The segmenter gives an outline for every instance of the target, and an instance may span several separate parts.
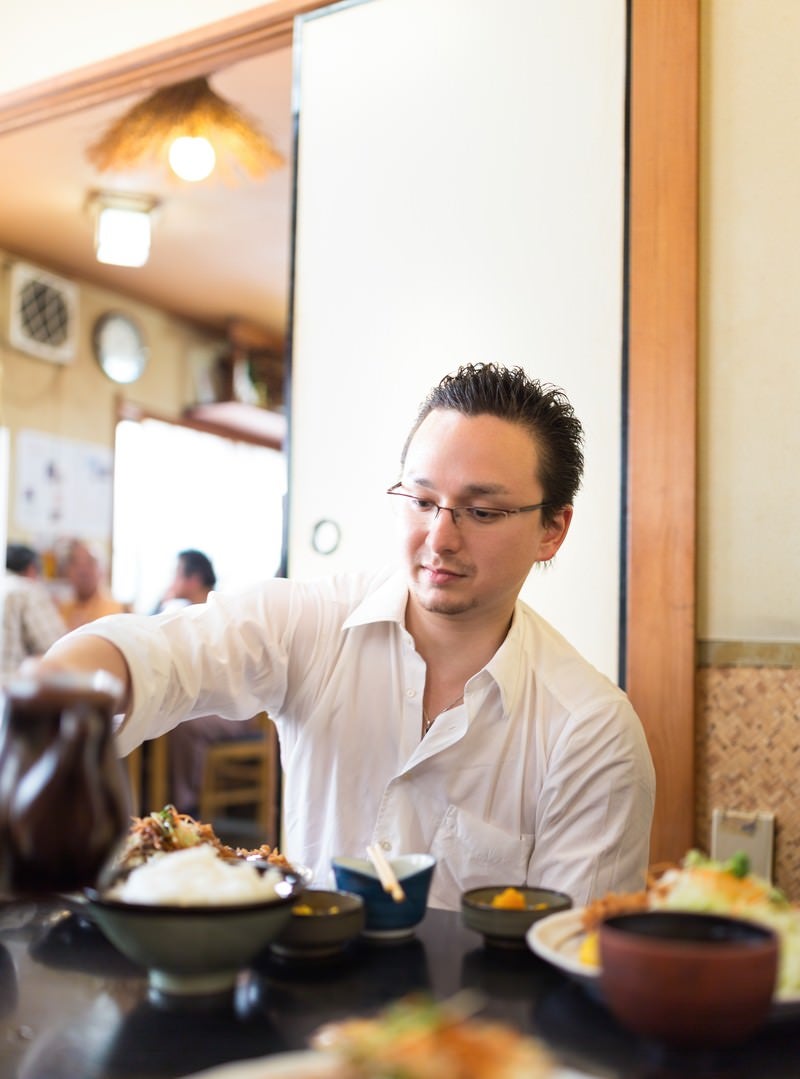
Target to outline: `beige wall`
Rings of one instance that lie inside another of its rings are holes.
[[[197,358],[208,357],[217,342],[184,322],[148,306],[90,284],[75,282],[78,286],[77,352],[73,361],[64,365],[48,362],[12,348],[4,338],[0,345],[0,425],[9,429],[11,454],[8,534],[11,539],[41,541],[43,537],[22,535],[14,523],[15,477],[14,447],[18,431],[27,429],[113,448],[118,398],[123,396],[146,408],[165,415],[178,416],[185,405],[196,403]],[[108,379],[97,364],[92,349],[92,329],[98,317],[111,309],[124,311],[138,322],[149,350],[149,360],[142,378],[127,386],[119,386]],[[9,292],[6,281],[0,291],[0,325],[8,325],[7,308]],[[12,253],[0,252],[1,272],[6,276],[15,260]]]
[[[800,88],[797,47],[800,36],[800,4],[795,0],[702,0],[700,307],[698,614],[699,656],[696,733],[696,843],[709,846],[713,808],[775,812],[775,881],[795,899],[800,898],[800,810],[796,800],[800,673],[800,501],[795,477],[800,450],[800,366],[797,343],[800,338],[800,201],[796,195],[800,161],[797,123]]]
[[[701,639],[800,641],[800,500],[795,476],[800,455],[800,362],[797,357],[800,334],[800,200],[798,194],[800,143],[797,137],[800,76],[796,50],[800,41],[800,4],[795,0],[702,0],[701,228],[698,635]]]

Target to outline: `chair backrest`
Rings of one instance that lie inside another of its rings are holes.
[[[130,786],[132,809],[134,815],[145,815],[154,810],[161,809],[169,800],[169,735],[165,734],[146,741],[132,750],[125,758]]]
[[[277,734],[274,725],[265,712],[258,716],[261,733],[247,735],[239,739],[226,739],[210,746],[206,754],[199,803],[200,820],[211,823],[231,809],[247,806],[254,806],[255,818],[261,842],[276,846],[278,839],[278,811],[279,770]]]

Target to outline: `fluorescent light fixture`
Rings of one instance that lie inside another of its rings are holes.
[[[171,144],[168,155],[169,164],[175,174],[185,181],[192,182],[197,182],[207,178],[213,170],[216,162],[216,155],[213,147],[209,140],[202,136],[180,136]]]
[[[138,196],[119,195],[112,193],[98,193],[90,199],[95,215],[95,247],[97,260],[102,263],[127,267],[141,267],[148,261],[151,241],[151,214],[156,204],[154,199]]]

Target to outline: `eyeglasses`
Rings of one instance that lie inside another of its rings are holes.
[[[450,512],[456,525],[462,528],[462,523],[470,527],[487,527],[508,519],[509,517],[536,510],[552,504],[546,501],[512,509],[504,509],[475,506],[461,507],[452,507],[442,506],[429,499],[425,499],[403,490],[398,490],[403,484],[397,483],[388,489],[386,493],[404,499],[403,505],[409,516],[415,519],[423,519],[427,516],[431,517],[430,523],[436,520],[442,510]]]

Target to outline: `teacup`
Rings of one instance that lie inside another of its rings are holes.
[[[374,866],[369,859],[343,856],[331,860],[337,888],[360,895],[364,899],[365,917],[363,936],[388,939],[401,939],[412,935],[415,927],[421,922],[425,914],[428,896],[436,861],[432,855],[425,853],[413,853],[387,859],[405,894],[405,899],[397,903],[383,887]]]

